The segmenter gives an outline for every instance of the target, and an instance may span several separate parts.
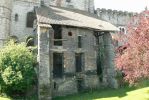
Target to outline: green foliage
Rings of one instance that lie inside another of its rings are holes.
[[[125,75],[122,71],[118,70],[116,72],[116,78],[120,88],[124,87],[129,86],[129,84],[126,80],[125,82],[124,77]]]
[[[31,88],[35,80],[36,76],[33,66],[35,60],[33,55],[23,43],[21,44],[15,44],[14,42],[10,41],[7,46],[0,50],[0,83],[1,91],[6,93],[10,95],[19,94],[25,94],[26,91],[30,88]]]
[[[136,85],[137,88],[149,87],[149,79],[147,78],[143,79],[139,80],[139,81]]]

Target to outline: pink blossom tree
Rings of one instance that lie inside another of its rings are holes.
[[[140,14],[136,16],[134,16],[133,20],[128,24],[127,33],[127,34],[124,38],[125,44],[119,48],[117,49],[117,53],[115,61],[117,68],[123,72],[125,74],[124,79],[130,83],[131,84],[133,84],[137,82],[141,79],[145,78],[149,78],[149,11],[145,11]]]

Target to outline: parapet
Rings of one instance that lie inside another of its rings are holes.
[[[104,13],[111,13],[119,15],[128,16],[133,16],[139,14],[136,12],[131,12],[118,10],[107,9],[103,8],[97,8],[97,12],[98,14],[101,13],[101,14]]]

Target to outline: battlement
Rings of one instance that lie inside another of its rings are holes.
[[[22,2],[35,3],[40,3],[40,0],[14,0],[14,2]]]
[[[134,12],[123,11],[115,10],[101,8],[103,9],[100,8],[97,8],[96,12],[100,19],[101,18],[103,20],[107,21],[113,24],[118,27],[121,26],[126,26],[130,20],[131,20],[133,16],[138,15],[138,13]]]
[[[97,12],[100,13],[106,13],[119,15],[128,16],[133,16],[139,14],[136,12],[131,12],[118,10],[107,9],[103,8],[97,8]]]

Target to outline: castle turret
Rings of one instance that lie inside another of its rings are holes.
[[[14,0],[0,0],[0,26],[1,24],[0,29],[0,46],[1,48],[4,44],[6,40],[7,40],[10,35],[10,25],[11,19],[12,1]]]
[[[65,7],[77,9],[88,11],[88,12],[93,13],[94,11],[94,0],[42,0],[44,1],[46,5],[51,5]]]

